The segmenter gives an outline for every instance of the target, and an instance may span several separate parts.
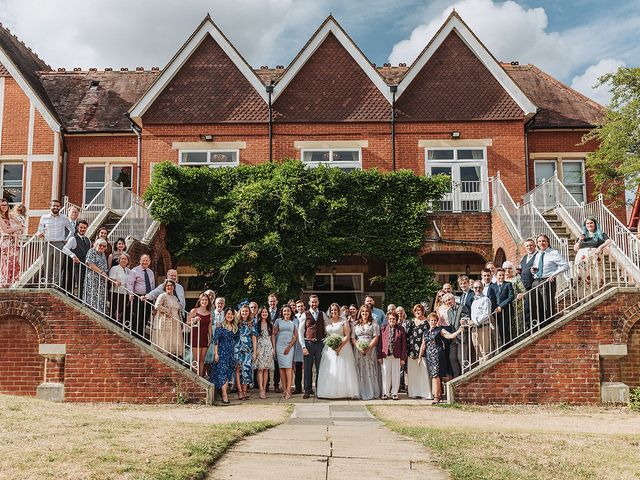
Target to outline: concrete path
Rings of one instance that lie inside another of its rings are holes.
[[[218,480],[242,479],[279,480],[338,480],[371,479],[379,480],[394,479],[449,479],[449,475],[432,464],[433,458],[423,446],[389,431],[361,405],[315,404],[296,404],[292,417],[284,424],[243,440],[227,452],[213,468],[208,478]]]

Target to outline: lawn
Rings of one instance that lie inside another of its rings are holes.
[[[640,415],[621,408],[575,407],[561,406],[473,407],[459,406],[449,407],[383,406],[375,405],[368,408],[392,430],[420,442],[436,454],[438,465],[449,471],[454,480],[499,480],[508,479],[547,480],[640,479]]]
[[[283,422],[289,416],[289,407],[285,405],[265,405],[217,407],[184,405],[171,405],[157,406],[51,403],[29,398],[0,395],[0,478],[73,479],[195,479],[204,478],[209,468],[229,446],[244,436],[253,434]]]

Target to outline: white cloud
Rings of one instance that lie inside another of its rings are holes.
[[[576,90],[603,105],[607,105],[610,102],[611,94],[609,86],[605,84],[595,88],[594,87],[601,76],[607,73],[612,73],[616,71],[618,67],[625,66],[625,62],[615,59],[608,58],[600,61],[596,64],[590,66],[580,75],[574,76],[571,83],[571,87]]]

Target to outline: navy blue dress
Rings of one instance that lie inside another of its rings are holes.
[[[210,381],[214,384],[216,388],[220,388],[232,379],[235,372],[234,347],[236,342],[236,334],[229,330],[223,327],[219,327],[215,329],[213,341],[218,347],[219,362],[213,363],[210,376]]]
[[[426,361],[429,374],[432,377],[443,377],[447,376],[447,359],[444,339],[441,334],[442,327],[437,327],[431,330],[425,330],[424,335],[424,339],[426,346]]]

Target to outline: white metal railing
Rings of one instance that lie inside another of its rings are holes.
[[[187,312],[183,310],[177,313],[156,309],[154,304],[134,294],[123,285],[108,277],[106,272],[96,272],[81,262],[75,263],[60,249],[42,240],[31,241],[28,237],[12,235],[1,235],[0,240],[1,253],[0,260],[0,288],[16,286],[24,270],[28,270],[34,265],[30,262],[37,258],[43,260],[24,282],[23,286],[33,288],[52,288],[62,291],[82,304],[118,325],[125,333],[152,345],[177,363],[196,372],[201,372],[198,355],[193,350],[198,344],[192,345],[192,339],[200,339],[199,324],[189,325]],[[21,243],[32,245],[26,250]],[[207,344],[198,348],[208,348]]]
[[[552,210],[558,205],[562,205],[568,207],[580,205],[575,198],[558,179],[556,171],[549,179],[543,179],[541,184],[525,194],[523,197],[523,203],[532,203],[543,213]]]
[[[82,210],[82,217],[91,225],[105,209],[122,213],[126,211],[132,204],[133,193],[126,187],[110,180],[103,187],[96,195]]]
[[[108,235],[108,241],[113,242],[119,237],[126,238],[130,237],[142,241],[145,237],[147,232],[154,221],[149,210],[151,206],[152,202],[147,206],[144,205],[144,200],[136,195],[133,195],[131,205],[123,215]]]
[[[543,234],[549,237],[550,245],[561,253],[564,258],[569,258],[569,254],[568,243],[566,239],[562,239],[557,235],[544,217],[534,203],[530,201],[522,205],[516,204],[513,200],[500,177],[500,171],[492,180],[493,208],[501,207],[506,214],[522,240],[529,238],[536,238],[538,235]]]
[[[563,290],[559,285],[555,285],[557,279],[547,280],[518,295],[515,300],[499,312],[495,309],[487,321],[478,326],[467,319],[461,339],[461,362],[463,374],[485,363],[498,354],[513,347],[535,333],[606,290],[613,287],[634,285],[633,277],[614,260],[616,246],[611,244],[609,254],[591,255],[583,262],[576,262],[570,272],[570,283]]]
[[[489,181],[484,180],[482,181],[451,181],[449,191],[443,195],[442,199],[437,202],[438,211],[455,212],[484,212],[489,211]]]

